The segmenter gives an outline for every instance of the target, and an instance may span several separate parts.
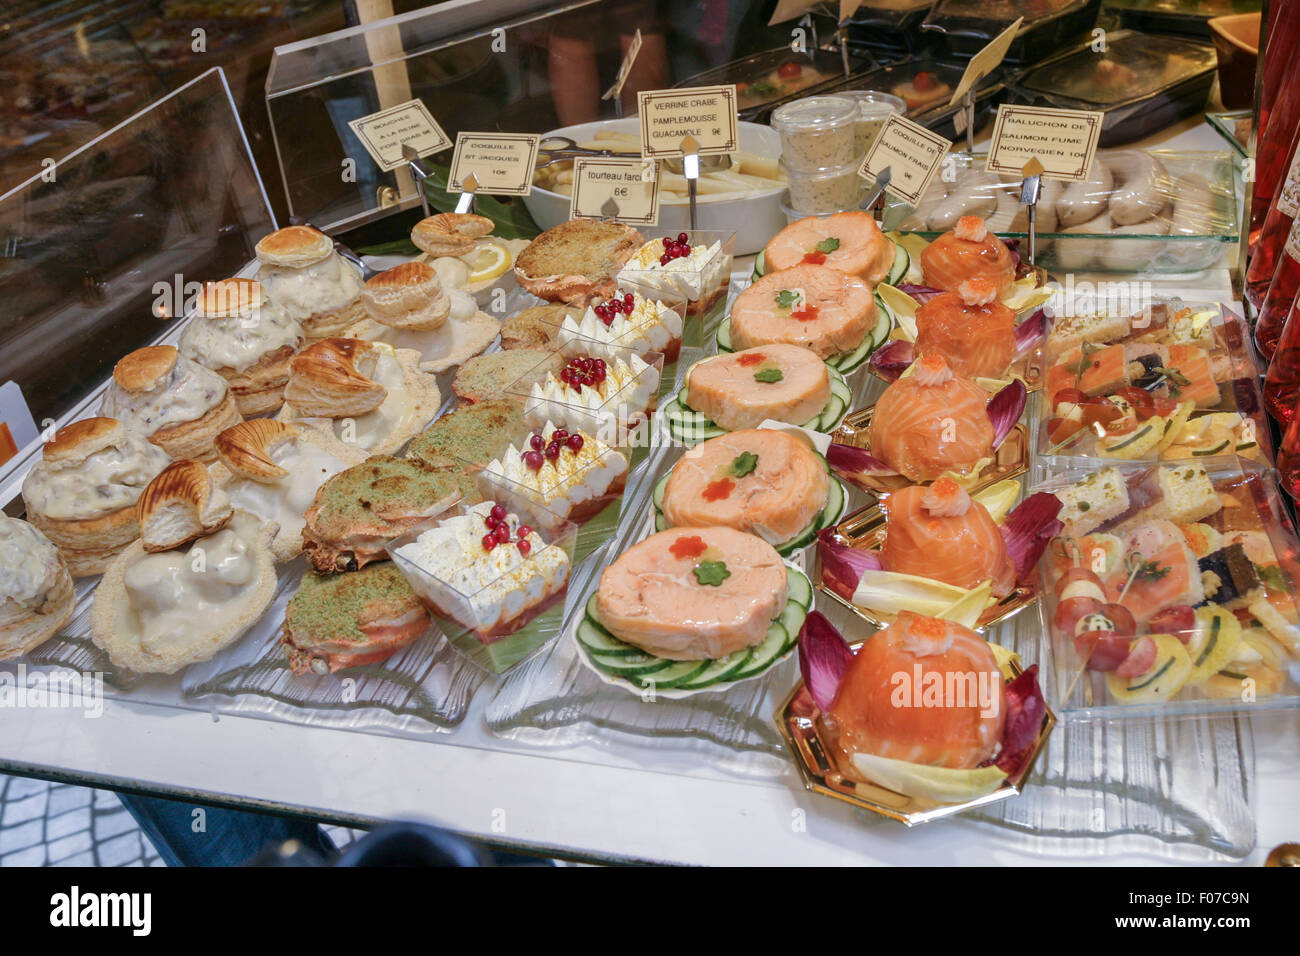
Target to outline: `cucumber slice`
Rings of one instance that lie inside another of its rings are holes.
[[[850,352],[840,354],[826,360],[828,365],[842,374],[846,375],[855,370],[866,362],[875,350],[877,345],[872,334],[869,334],[858,348]]]
[[[779,619],[782,626],[786,631],[792,642],[797,642],[797,638],[808,612],[800,605],[792,601],[788,602]]]
[[[843,486],[838,479],[831,477],[828,483],[827,501],[817,522],[817,531],[839,524],[847,505],[847,496]]]
[[[763,641],[752,648],[752,656],[742,669],[732,676],[731,680],[740,680],[757,675],[768,668],[783,655],[790,638],[786,630],[779,621],[773,621]]]
[[[593,665],[599,669],[614,676],[632,679],[653,674],[666,669],[677,662],[643,654],[619,657],[593,654],[588,653],[588,656]]]
[[[649,657],[638,648],[620,641],[610,635],[588,617],[584,617],[579,623],[576,632],[578,641],[593,654],[606,658],[627,660],[634,657]]]
[[[877,347],[884,345],[892,333],[895,323],[892,311],[881,296],[876,293],[875,298],[877,306],[877,318],[871,334],[872,339]]]
[[[830,382],[830,387],[832,395],[837,396],[846,406],[852,403],[852,393],[843,376],[831,369]]]
[[[760,278],[765,274],[765,248],[757,254],[755,259],[752,276],[753,281]]]
[[[893,286],[897,286],[905,277],[911,266],[911,257],[903,246],[895,243],[894,259],[888,275],[887,282]]]
[[[847,407],[843,400],[833,394],[820,415],[810,424],[814,431],[829,432],[837,426],[847,411]]]
[[[746,648],[725,657],[708,662],[708,667],[687,681],[676,685],[680,689],[696,690],[729,680],[745,667],[752,656],[752,649]]]
[[[656,484],[653,490],[652,500],[656,509],[662,509],[664,493],[665,487],[671,472],[664,475]]]
[[[715,334],[715,336],[719,352],[730,352],[734,351],[731,339],[731,329],[730,318],[726,317],[720,324]]]
[[[668,667],[635,678],[634,682],[643,687],[653,686],[657,689],[668,689],[677,687],[694,679],[709,667],[714,662],[707,660],[669,662]]]
[[[799,604],[806,611],[811,609],[813,601],[813,591],[809,579],[802,573],[791,568],[787,568],[787,601]]]

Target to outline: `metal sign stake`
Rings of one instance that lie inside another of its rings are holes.
[[[860,205],[861,209],[871,211],[884,193],[886,188],[892,180],[892,166],[886,166],[876,178],[874,186],[868,196]]]
[[[479,186],[475,175],[471,172],[461,183],[461,192],[454,211],[460,213],[467,213],[475,211],[476,192]]]
[[[1025,166],[1023,170],[1024,177],[1019,202],[1027,207],[1028,227],[1028,260],[1031,265],[1036,265],[1036,209],[1041,191],[1043,166],[1035,156]]]
[[[688,134],[683,138],[681,147],[682,151],[683,175],[687,179],[688,188],[690,228],[692,232],[697,231],[697,191],[700,168],[699,144],[694,137]]]
[[[433,173],[423,162],[417,151],[405,142],[402,146],[402,155],[415,178],[416,186],[422,206],[424,217],[428,218],[431,213],[425,192],[424,182]]]

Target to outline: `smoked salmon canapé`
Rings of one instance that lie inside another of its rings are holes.
[[[798,639],[804,688],[817,711],[813,719],[830,760],[848,777],[908,796],[944,803],[959,803],[985,796],[1024,776],[1051,721],[1033,667],[1017,675],[1006,652],[967,627],[947,620],[904,612],[891,624],[867,638],[854,653],[821,614],[810,615]]]
[[[838,480],[831,476],[824,458],[802,436],[775,429],[745,429],[708,440],[685,453],[655,486],[656,528],[725,526],[757,535],[785,555],[814,542],[819,531],[840,521],[848,498]]]
[[[975,278],[986,279],[994,285],[999,296],[1005,295],[1015,282],[1016,270],[1015,258],[1006,243],[988,231],[985,221],[977,216],[963,216],[953,229],[941,235],[922,251],[920,258],[925,285],[951,292],[957,292],[962,283]]]
[[[923,303],[916,311],[917,336],[916,349],[919,356],[936,354],[942,357],[955,374],[970,378],[999,378],[1006,374],[1018,351],[1015,316],[1012,310],[998,301],[996,285],[986,278],[973,278],[960,284],[956,291],[941,294]]]
[[[827,433],[839,425],[851,404],[851,392],[842,375],[822,361],[817,354],[801,346],[777,344],[722,354],[698,362],[686,372],[684,388],[662,409],[670,434],[676,441],[688,445],[733,431],[757,427],[768,419]]]
[[[784,563],[774,548],[757,536],[731,528],[712,526],[661,530],[629,548],[603,570],[597,587],[574,634],[587,663],[608,679],[638,688],[692,692],[706,688],[714,689],[759,675],[792,650],[812,601],[812,587],[806,576]]]
[[[809,217],[791,223],[770,240],[761,255],[761,273],[770,273],[802,264],[821,264],[863,279],[873,285],[892,278],[896,270],[900,278],[908,268],[907,254],[882,233],[873,216],[868,212],[856,210],[820,217]],[[896,258],[900,260],[897,271],[895,265]]]
[[[992,597],[1003,598],[1015,588],[1016,570],[1009,557],[1002,533],[987,509],[952,479],[942,478],[927,487],[912,485],[891,494],[883,504],[888,518],[885,539],[881,549],[881,564],[886,571],[934,579],[968,591],[986,581],[992,581]]]
[[[736,297],[729,317],[720,325],[717,335],[719,351],[736,351],[778,344],[798,345],[809,349],[845,374],[867,360],[873,350],[886,340],[892,328],[891,314],[879,304],[871,286],[861,279],[823,265],[802,264],[763,276]]]

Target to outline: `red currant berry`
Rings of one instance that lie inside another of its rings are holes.
[[[532,531],[531,527],[526,525],[521,524],[517,530],[517,538],[519,541],[523,541],[531,535]]]
[[[530,436],[529,443],[530,447],[534,450],[540,450],[545,443],[541,435],[535,433]]]
[[[569,436],[569,432],[565,429],[561,428],[555,430],[552,434],[551,441],[556,442],[562,442]]]
[[[546,460],[553,462],[558,459],[560,451],[559,443],[553,442],[547,446],[544,453]]]
[[[529,541],[525,540],[521,540],[517,542],[517,547],[521,555],[526,556],[528,555],[531,549],[531,545]]]
[[[498,542],[494,534],[487,534],[482,539],[482,545],[485,550],[489,552],[495,548]]]
[[[497,525],[494,535],[498,543],[505,543],[510,540],[511,534],[509,527],[504,523]]]
[[[537,471],[542,467],[543,461],[543,454],[539,451],[530,451],[523,456],[524,465],[533,471]]]
[[[661,266],[667,266],[671,259],[670,254],[666,253],[661,256],[659,261]]]
[[[567,445],[572,452],[578,452],[582,449],[584,442],[582,435],[578,434],[574,434],[567,437]]]
[[[490,511],[490,516],[498,523],[506,517],[506,510],[501,504],[494,504]]]

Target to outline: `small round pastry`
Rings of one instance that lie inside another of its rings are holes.
[[[438,374],[458,366],[468,359],[485,351],[499,335],[501,326],[498,320],[479,309],[474,297],[464,290],[453,287],[444,279],[438,279],[447,303],[447,313],[443,322],[434,329],[419,329],[409,325],[398,325],[391,319],[383,319],[376,315],[348,328],[344,333],[347,337],[385,344],[394,349],[418,352],[420,370],[432,374]],[[432,268],[419,263],[410,263],[406,265]]]
[[[478,239],[490,234],[495,226],[492,220],[479,215],[453,212],[436,214],[419,221],[411,231],[412,242],[425,253],[437,257],[456,257],[464,255],[474,249]]]
[[[54,544],[32,524],[0,513],[0,660],[17,657],[35,648],[56,634],[70,619],[76,606],[71,575]]]
[[[284,309],[288,316],[300,324],[308,341],[315,341],[335,335],[365,317],[360,297],[363,285],[359,270],[335,252],[332,239],[308,226],[291,226],[273,232],[258,242],[255,251],[262,265],[257,275],[269,300]]]
[[[263,615],[275,596],[277,581],[273,557],[268,544],[271,529],[253,515],[236,509],[222,528],[172,549],[155,553],[146,552],[141,542],[135,542],[111,563],[95,592],[91,615],[91,640],[108,654],[114,665],[141,674],[173,674],[191,664],[205,661],[240,638]],[[161,538],[175,530],[171,514],[157,513],[158,527],[147,524],[142,530],[144,539]]]
[[[353,339],[329,339],[307,348],[292,360],[290,381],[285,393],[285,404],[276,419],[286,423],[305,418],[332,418],[334,434],[344,443],[354,445],[368,453],[393,453],[421,431],[436,414],[442,399],[435,378],[419,370],[419,354],[412,350],[393,348],[382,342],[365,342]]]
[[[340,442],[326,429],[268,419],[257,419],[234,426],[217,436],[216,444],[220,460],[210,466],[213,481],[228,495],[233,505],[278,526],[271,547],[278,562],[288,561],[301,552],[305,512],[312,503],[318,488],[331,476],[364,460],[366,454],[358,445]]]
[[[372,377],[381,352],[371,343],[349,338],[331,338],[313,344],[294,357],[290,365],[290,378],[285,390],[285,399],[300,417],[338,417],[362,415],[379,407],[387,396],[387,389]]]
[[[43,448],[42,459],[33,466],[23,482],[23,496],[29,520],[55,543],[74,578],[101,574],[112,559],[140,535],[135,506],[146,485],[169,464],[168,454],[141,434],[127,431],[120,422],[109,418],[88,418],[64,426]]]
[[[451,302],[435,268],[423,262],[414,261],[405,263],[375,275],[366,282],[362,295],[362,302],[369,317],[374,321],[394,329],[421,331],[433,331],[444,325],[451,310]]]
[[[148,485],[137,504],[137,516],[141,530],[141,543],[144,550],[150,553],[172,550],[198,538],[215,532],[230,520],[234,509],[225,493],[216,487],[207,468],[194,460],[180,460],[170,464]]]
[[[275,412],[282,405],[284,388],[289,376],[289,362],[304,340],[303,329],[283,309],[265,300],[261,284],[254,279],[232,278],[216,282],[206,283],[197,301],[197,314],[182,334],[178,348],[183,356],[216,372],[227,380],[241,414],[247,417]]]
[[[118,361],[100,407],[101,415],[117,419],[128,429],[144,435],[175,459],[188,458],[204,461],[214,457],[213,439],[221,431],[243,419],[225,378],[184,357],[173,346],[150,346],[133,351]]]
[[[297,674],[322,674],[383,661],[422,636],[430,627],[430,614],[393,561],[381,561],[349,574],[320,574],[308,571],[286,609],[283,639],[291,667]]]

